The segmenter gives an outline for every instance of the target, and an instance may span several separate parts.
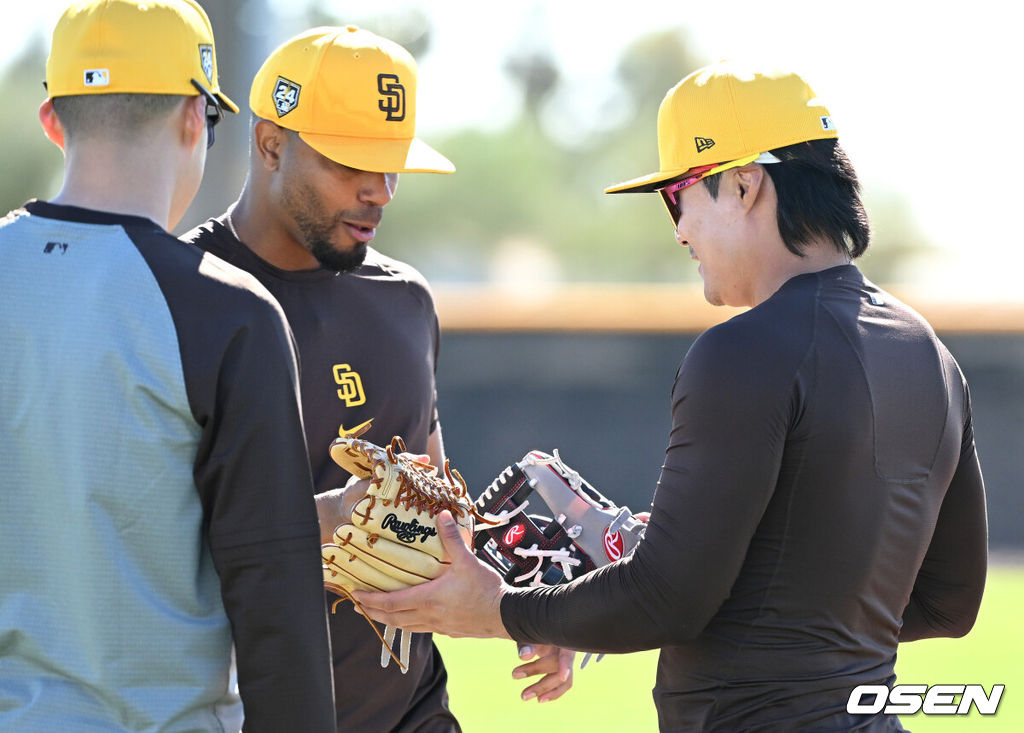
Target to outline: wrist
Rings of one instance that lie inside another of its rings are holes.
[[[494,595],[492,605],[492,611],[493,627],[491,631],[492,638],[512,639],[504,624],[501,612],[502,601],[507,593],[514,589],[502,582],[498,586]]]

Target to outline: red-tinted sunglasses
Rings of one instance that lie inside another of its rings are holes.
[[[711,164],[693,169],[686,177],[659,190],[672,218],[673,223],[677,224],[681,214],[678,192],[696,183],[708,175],[710,171],[718,167],[718,164]]]
[[[724,163],[709,164],[692,169],[686,173],[685,177],[658,190],[668,209],[674,225],[677,225],[681,214],[679,191],[693,185],[702,179],[729,169],[746,165],[754,162],[766,164],[782,162],[771,153],[763,153],[748,156]]]

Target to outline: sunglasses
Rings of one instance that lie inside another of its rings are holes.
[[[207,138],[207,149],[212,148],[214,141],[214,127],[219,123],[223,116],[223,111],[217,99],[204,87],[194,79],[190,81],[196,89],[205,97],[207,103],[206,110],[206,117],[208,137]]]
[[[668,209],[674,225],[678,224],[681,213],[680,199],[679,192],[703,179],[732,168],[740,167],[754,162],[764,164],[777,163],[782,162],[770,152],[746,156],[739,159],[724,163],[701,166],[687,171],[683,178],[658,190],[662,197]]]

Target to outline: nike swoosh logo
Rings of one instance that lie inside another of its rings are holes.
[[[370,429],[373,419],[371,418],[352,429],[346,429],[343,424],[339,429],[339,435],[344,438],[359,437]]]

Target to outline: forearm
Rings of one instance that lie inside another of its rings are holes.
[[[625,653],[658,647],[665,643],[665,626],[652,621],[640,601],[628,599],[630,591],[623,589],[623,577],[630,574],[624,561],[595,571],[569,586],[508,589],[501,600],[501,619],[507,633],[518,642],[554,645],[586,652],[607,653]]]

